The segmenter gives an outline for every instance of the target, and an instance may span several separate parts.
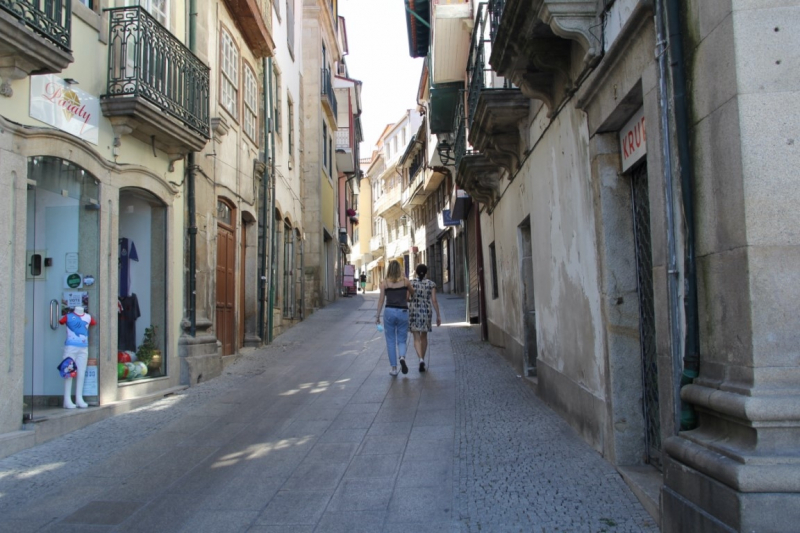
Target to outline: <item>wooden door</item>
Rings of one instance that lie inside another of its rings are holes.
[[[245,296],[246,264],[246,253],[247,239],[246,241],[247,226],[243,219],[241,228],[239,253],[240,257],[240,268],[239,277],[240,281],[239,300],[239,316],[238,325],[237,348],[244,347],[245,331],[245,315],[246,309],[245,304],[246,300]]]
[[[235,351],[235,340],[236,336],[235,325],[235,304],[236,300],[235,289],[235,264],[236,252],[234,232],[225,226],[218,225],[217,246],[216,307],[217,338],[222,344],[223,355],[232,355]]]

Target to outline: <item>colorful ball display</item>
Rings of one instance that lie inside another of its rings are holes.
[[[121,351],[119,352],[118,353],[118,363],[126,363],[131,362],[131,359],[130,354],[126,353],[128,352]]]
[[[123,379],[127,378],[128,374],[128,369],[126,365],[124,363],[120,362],[119,364],[118,362],[118,379]]]
[[[130,379],[134,379],[138,377],[139,377],[140,373],[139,367],[134,363],[128,362],[130,363],[124,363],[127,369],[128,369],[128,373],[127,378]]]
[[[143,362],[141,361],[137,361],[139,362],[134,363],[139,369],[139,373],[141,377],[143,377],[147,375],[147,371],[148,371],[147,365]]]

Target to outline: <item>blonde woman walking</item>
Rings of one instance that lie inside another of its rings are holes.
[[[437,326],[441,326],[441,318],[436,293],[436,283],[426,277],[428,269],[426,265],[420,264],[416,268],[417,279],[410,281],[414,290],[413,296],[409,304],[409,324],[414,340],[414,346],[419,359],[419,372],[426,372],[425,360],[428,344],[427,334],[432,330],[431,326],[433,311],[435,309]]]
[[[390,375],[394,376],[398,375],[397,366],[397,357],[399,353],[402,374],[407,374],[408,368],[405,359],[407,348],[407,339],[409,322],[408,309],[408,298],[414,295],[414,290],[408,279],[403,276],[401,266],[398,261],[394,260],[389,263],[386,279],[380,283],[380,294],[377,308],[376,323],[381,324],[381,311],[385,302],[386,306],[384,313],[384,330],[387,346],[388,355],[391,367]]]

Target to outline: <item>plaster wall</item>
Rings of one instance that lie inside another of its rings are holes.
[[[569,103],[551,123],[546,117],[547,109],[540,106],[531,123],[529,132],[534,148],[512,183],[503,182],[502,197],[491,217],[484,214],[482,219],[488,319],[502,327],[505,345],[524,346],[519,270],[518,226],[530,215],[533,256],[533,285],[536,289],[538,361],[547,368],[552,377],[540,377],[539,388],[543,398],[556,408],[575,426],[580,428],[588,442],[598,449],[602,448],[602,410],[597,407],[605,400],[604,330],[599,285],[594,206],[586,115]],[[491,234],[496,247],[499,297],[492,301],[489,265]]]
[[[542,288],[536,292],[539,359],[567,375],[579,385],[600,397],[604,396],[602,384],[602,329],[593,206],[588,149],[588,134],[584,115],[568,105],[554,121],[527,162],[523,171],[529,201],[533,244],[534,286]],[[515,235],[510,228],[504,234]]]
[[[369,178],[365,176],[360,181],[358,201],[358,212],[360,216],[359,225],[359,252],[362,257],[370,253],[370,241],[373,236],[373,228],[372,207],[373,203],[372,196],[372,186]]]
[[[301,107],[301,75],[303,71],[304,41],[302,34],[302,8],[296,5],[294,21],[294,54],[290,53],[287,43],[288,25],[289,21],[283,5],[280,20],[273,14],[273,37],[276,44],[272,63],[277,66],[281,74],[282,110],[282,120],[281,134],[276,136],[276,204],[281,206],[281,213],[292,221],[293,227],[303,230],[303,203],[301,185],[302,172],[299,149],[300,122],[303,118],[303,111]],[[290,153],[288,137],[290,128],[294,133],[293,153]],[[289,101],[293,106],[293,124],[289,124]]]
[[[320,97],[320,79],[322,30],[320,26],[320,11],[315,2],[305,0],[303,9],[302,32],[302,41],[303,91],[304,97],[302,113],[304,124],[304,165],[302,169],[303,195],[304,210],[303,219],[306,241],[305,245],[306,307],[308,313],[322,306],[320,298],[323,276],[321,270],[324,264],[322,229],[322,199],[321,184],[322,168],[321,121],[324,114]]]

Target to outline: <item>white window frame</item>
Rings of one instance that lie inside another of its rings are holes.
[[[239,63],[239,52],[231,35],[225,28],[222,28],[220,34],[221,73],[220,102],[222,106],[234,119],[238,120]]]
[[[276,136],[280,137],[282,132],[282,113],[281,72],[276,65],[273,64],[272,80],[273,100],[273,119],[274,129]]]
[[[258,143],[258,134],[257,130],[258,126],[258,85],[256,76],[250,65],[244,64],[244,132],[253,142]]]
[[[293,100],[290,93],[287,92],[287,142],[289,161],[292,165],[294,161],[294,154],[296,142],[294,124],[295,109]]]

